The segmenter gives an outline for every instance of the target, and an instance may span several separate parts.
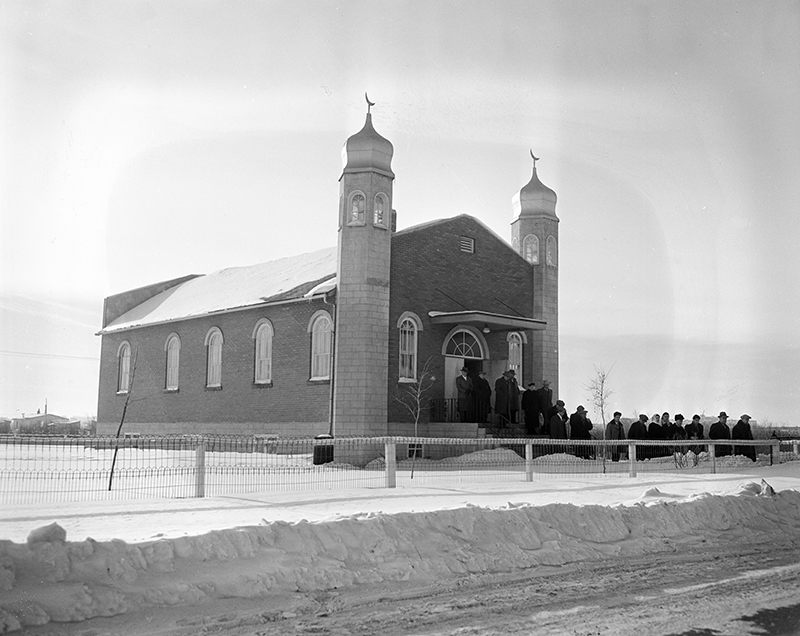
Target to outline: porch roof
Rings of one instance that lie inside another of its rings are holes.
[[[478,310],[463,310],[450,312],[434,311],[429,311],[428,314],[433,324],[468,324],[480,328],[486,327],[497,331],[524,330],[544,330],[547,324],[545,320],[487,312]]]

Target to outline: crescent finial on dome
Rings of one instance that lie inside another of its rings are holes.
[[[535,156],[531,148],[530,153],[530,154],[533,160],[533,165],[534,169],[536,167],[536,163],[540,158]]]
[[[365,92],[365,97],[368,107],[368,114],[371,112],[371,110],[370,112],[371,107],[375,105],[375,103],[369,100],[367,92]]]

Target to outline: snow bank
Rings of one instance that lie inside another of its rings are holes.
[[[653,553],[704,540],[764,541],[800,532],[800,492],[791,489],[775,493],[766,483],[744,485],[736,495],[669,495],[652,488],[633,506],[513,505],[497,509],[473,506],[430,512],[355,515],[328,522],[278,522],[134,544],[117,540],[67,542],[57,528],[36,532],[26,544],[0,541],[0,633],[53,621],[80,621],[96,616],[110,616],[149,606],[198,604],[210,598],[265,598],[265,609],[281,595],[395,581],[439,581],[472,572],[505,572],[610,557]]]

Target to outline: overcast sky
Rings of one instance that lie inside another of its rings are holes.
[[[376,129],[394,143],[395,201],[399,228],[467,212],[509,240],[513,196],[531,177],[530,149],[539,156],[538,175],[560,198],[561,392],[570,410],[587,400],[585,388],[596,365],[611,369],[612,405],[626,412],[749,413],[758,419],[789,422],[800,396],[800,270],[794,253],[800,234],[800,3],[774,0],[661,2],[634,1],[348,2],[38,2],[11,0],[0,4],[0,239],[0,361],[0,414],[12,417],[45,407],[64,416],[96,413],[102,298],[171,277],[260,262],[335,244],[342,143],[363,125],[368,90]]]

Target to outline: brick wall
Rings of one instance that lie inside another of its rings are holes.
[[[444,359],[441,353],[445,338],[454,326],[431,324],[428,311],[461,311],[467,309],[533,317],[533,290],[532,267],[507,244],[470,216],[460,216],[394,235],[392,245],[391,291],[389,329],[389,422],[409,422],[412,415],[395,399],[405,386],[398,383],[399,369],[399,336],[397,321],[404,311],[414,312],[422,319],[423,327],[418,343],[418,371],[429,357],[436,380],[429,397],[444,397]],[[485,336],[491,362],[508,359],[507,332],[493,331]],[[460,251],[461,236],[475,238],[475,254]],[[524,357],[523,378],[530,378],[533,370],[530,355]],[[529,344],[533,332],[526,329]],[[493,387],[496,376],[487,378]]]
[[[310,336],[308,329],[310,317],[320,309],[331,310],[322,300],[316,300],[220,314],[104,335],[102,339],[98,411],[98,433],[114,433],[119,423],[126,396],[117,394],[117,351],[121,342],[127,339],[137,356],[135,374],[125,420],[125,430],[158,433],[273,433],[292,436],[327,432],[331,385],[327,382],[309,382],[310,364]],[[261,318],[270,319],[274,329],[271,387],[254,385],[254,327]],[[206,389],[206,335],[212,327],[220,328],[224,339],[222,363],[222,389]],[[165,392],[166,339],[174,331],[181,339],[179,391]]]

